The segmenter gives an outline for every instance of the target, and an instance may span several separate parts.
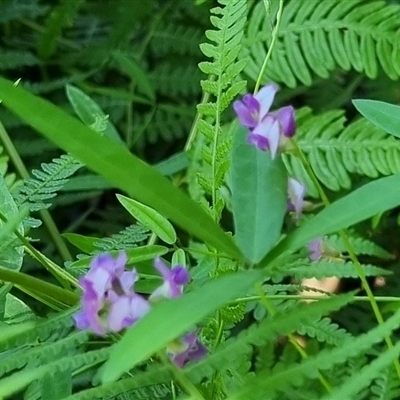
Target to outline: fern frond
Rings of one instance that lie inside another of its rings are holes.
[[[206,139],[202,147],[202,161],[197,175],[199,184],[211,198],[211,214],[218,221],[225,205],[224,197],[219,193],[229,166],[228,155],[231,145],[231,129],[221,129],[221,115],[231,102],[246,87],[246,82],[242,80],[238,81],[237,76],[244,69],[247,59],[237,60],[241,47],[244,26],[247,19],[247,5],[245,0],[219,0],[219,4],[224,7],[218,7],[211,9],[212,16],[210,17],[211,23],[215,29],[206,31],[206,36],[211,43],[203,43],[200,47],[205,56],[212,61],[200,62],[199,69],[210,77],[206,80],[201,80],[201,86],[206,95],[207,100],[197,106],[199,112],[202,117],[198,124],[198,129]]]
[[[257,346],[262,346],[275,338],[279,335],[283,335],[294,332],[303,325],[307,325],[312,322],[319,319],[323,315],[338,309],[350,302],[352,298],[351,294],[337,296],[307,305],[301,304],[294,307],[288,312],[277,313],[270,319],[265,319],[258,325],[253,325],[248,329],[240,333],[237,338],[229,339],[223,344],[212,354],[206,359],[186,369],[189,376],[193,381],[197,382],[206,376],[210,376],[215,370],[224,371],[227,369],[235,369],[239,364],[235,364],[241,357],[246,356],[250,357],[252,353],[252,345]],[[232,354],[235,354],[235,358],[232,358]]]
[[[390,79],[397,80],[400,75],[399,59],[400,47],[397,33],[400,26],[399,5],[388,5],[382,1],[349,0],[324,0],[312,6],[310,1],[292,0],[285,3],[277,40],[263,80],[281,82],[294,89],[299,83],[310,86],[316,76],[327,79],[335,69],[340,68],[347,71],[351,69],[364,73],[370,78],[376,78],[379,65]],[[259,2],[255,7],[249,21],[246,52],[250,60],[245,72],[251,79],[256,80],[271,40],[271,33],[263,3]]]
[[[361,119],[344,127],[345,120],[343,111],[337,110],[329,111],[320,115],[314,116],[309,108],[302,108],[297,115],[299,128],[296,134],[296,138],[299,146],[306,155],[318,179],[329,189],[335,191],[342,189],[350,189],[352,185],[351,174],[363,175],[374,179],[380,175],[390,175],[400,171],[400,141],[384,132],[365,119]],[[308,175],[297,158],[289,154],[284,154],[283,158],[290,174],[306,184],[309,195],[317,197],[316,190]]]
[[[59,314],[42,322],[35,324],[27,324],[27,326],[13,334],[10,335],[0,341],[0,351],[3,351],[14,348],[18,346],[25,345],[32,343],[38,340],[42,341],[47,340],[56,332],[60,332],[63,330],[71,328],[73,323],[71,315],[77,310],[71,309],[66,312]]]
[[[149,399],[164,398],[171,391],[163,383],[171,380],[172,379],[170,371],[165,367],[160,367],[156,368],[149,368],[149,370],[143,373],[136,373],[134,377],[107,384],[101,385],[97,387],[85,390],[70,396],[64,400],[89,400],[97,398],[105,398],[109,399],[121,393],[128,393],[133,395],[135,399]]]
[[[357,234],[353,231],[349,230],[347,233],[347,237],[356,255],[364,255],[373,256],[389,260],[394,258],[394,255],[393,255],[375,243]],[[342,253],[347,252],[347,248],[340,237],[340,235],[335,234],[327,237],[327,244],[328,244]]]
[[[185,55],[194,56],[200,56],[201,54],[199,50],[199,44],[204,41],[204,35],[202,30],[191,26],[185,26],[175,22],[173,22],[166,24],[160,24],[152,36],[152,39],[150,45],[153,52],[157,57],[162,56],[170,52],[185,56]]]
[[[150,231],[142,225],[134,224],[129,226],[120,232],[115,234],[110,237],[103,238],[100,240],[95,242],[94,245],[98,250],[100,252],[107,252],[115,250],[122,250],[131,247],[136,247],[138,243],[144,240],[149,237]]]
[[[156,143],[160,138],[166,142],[170,142],[178,138],[182,138],[189,132],[194,116],[193,108],[187,107],[182,107],[173,106],[161,109],[159,108],[153,112],[148,113],[144,115],[137,115],[136,118],[133,129],[137,132],[144,133],[146,140],[151,143]]]
[[[197,67],[190,64],[184,64],[174,65],[169,62],[160,65],[152,71],[149,77],[157,89],[157,91],[166,96],[176,96],[177,98],[180,96],[198,96],[201,92],[200,81],[204,76]]]
[[[370,391],[367,395],[369,399],[374,400],[393,400],[399,397],[400,393],[400,390],[398,386],[398,378],[393,369],[394,368],[387,368],[381,372],[374,382],[371,386]]]
[[[31,53],[26,51],[10,50],[4,51],[3,49],[0,55],[0,70],[17,69],[23,67],[37,65],[39,62],[37,58]]]
[[[282,273],[286,276],[293,276],[297,279],[305,279],[314,277],[318,279],[322,279],[326,277],[331,277],[335,276],[339,278],[358,278],[354,265],[350,260],[346,262],[339,260],[322,259],[317,261],[311,262],[308,260],[299,260],[295,265],[287,266]],[[366,276],[382,276],[391,275],[390,271],[371,265],[361,265],[362,268]]]
[[[78,345],[86,342],[88,335],[86,332],[78,332],[64,338],[58,338],[58,341],[47,343],[39,343],[31,348],[29,349],[23,348],[20,350],[12,353],[7,357],[2,359],[0,367],[0,376],[1,376],[15,369],[19,369],[28,364],[28,366],[31,362],[40,363],[41,360],[43,363],[56,358],[61,354],[68,353],[69,349],[73,349]]]
[[[339,398],[352,398],[364,388],[369,385],[371,381],[379,375],[380,371],[388,367],[400,354],[400,341],[391,348],[383,352],[373,361],[369,364],[363,367],[362,370],[347,378],[341,386],[337,387],[327,396],[322,399],[326,400],[335,400]]]
[[[344,329],[339,327],[336,323],[334,323],[327,317],[320,320],[309,323],[311,324],[303,325],[299,330],[298,328],[298,333],[302,335],[307,335],[308,337],[315,338],[320,342],[325,342],[337,346],[341,346],[343,342],[353,336]]]
[[[398,312],[382,324],[363,335],[348,339],[338,347],[331,350],[327,349],[320,351],[316,356],[310,357],[305,360],[300,364],[296,363],[286,367],[285,370],[275,372],[267,371],[258,375],[257,379],[249,379],[241,391],[237,394],[236,398],[259,399],[262,392],[264,396],[271,396],[284,390],[291,387],[298,387],[304,385],[306,380],[317,378],[320,370],[328,370],[339,364],[343,364],[348,359],[363,353],[369,349],[375,344],[381,341],[395,329],[397,329],[400,322],[400,312]],[[400,342],[394,348],[393,352],[397,354],[400,350]]]
[[[59,358],[46,364],[30,368],[27,368],[8,377],[2,379],[3,386],[0,389],[0,396],[8,396],[18,390],[22,389],[30,383],[46,375],[61,371],[66,371],[70,370],[71,372],[78,371],[82,366],[86,368],[104,361],[109,357],[111,350],[111,346],[97,350],[89,351],[85,353]]]
[[[33,178],[26,179],[23,186],[20,187],[20,191],[15,199],[18,206],[28,203],[30,211],[36,211],[48,208],[51,205],[45,201],[56,196],[56,192],[60,190],[67,181],[69,177],[75,173],[83,165],[70,155],[61,155],[61,158],[53,159],[52,163],[41,163],[42,170],[33,170],[32,172]]]
[[[0,24],[8,22],[14,20],[18,18],[24,18],[24,17],[33,19],[40,16],[46,14],[50,7],[46,5],[39,5],[36,1],[32,2],[21,2],[9,1],[2,5],[0,16]]]

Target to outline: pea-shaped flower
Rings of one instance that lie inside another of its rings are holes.
[[[275,158],[279,148],[284,146],[288,138],[294,135],[296,127],[293,107],[289,106],[283,107],[273,112],[269,112],[278,89],[276,84],[272,83],[265,86],[255,95],[247,94],[240,100],[234,102],[233,107],[241,124],[251,130],[247,138],[249,143],[254,145],[261,150],[270,150],[272,158]]]

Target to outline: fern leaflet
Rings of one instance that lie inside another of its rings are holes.
[[[199,66],[200,70],[211,77],[200,82],[204,92],[215,100],[198,105],[198,110],[202,118],[199,122],[198,129],[207,138],[202,156],[203,160],[202,171],[198,175],[198,182],[212,198],[212,213],[215,219],[219,220],[221,212],[225,205],[224,198],[219,192],[229,165],[229,160],[227,155],[231,145],[231,136],[228,130],[221,129],[221,116],[223,112],[246,85],[246,81],[235,81],[236,77],[246,65],[246,60],[235,61],[238,56],[243,35],[243,29],[246,22],[246,0],[219,0],[219,4],[225,7],[217,7],[211,10],[212,15],[210,19],[212,24],[216,29],[206,31],[206,37],[214,44],[206,43],[200,45],[202,52],[213,61],[201,62]]]
[[[376,127],[366,120],[362,119],[350,124],[344,129],[344,112],[339,110],[333,110],[317,116],[313,116],[310,108],[301,108],[297,115],[299,127],[296,136],[299,146],[306,155],[316,176],[329,190],[336,191],[343,189],[350,189],[352,185],[351,174],[365,175],[371,178],[376,178],[380,175],[390,175],[400,171],[400,141]],[[290,174],[306,184],[308,192],[311,196],[317,197],[317,192],[314,186],[299,160],[291,154],[284,154],[283,158]]]
[[[38,211],[50,207],[50,204],[45,202],[48,200],[56,196],[56,192],[60,190],[67,181],[69,177],[75,173],[83,165],[70,155],[61,155],[61,158],[53,159],[52,163],[41,164],[42,170],[33,170],[32,173],[35,178],[30,178],[25,180],[24,185],[20,188],[19,193],[16,197],[15,200],[18,206],[28,203],[30,211]]]
[[[400,43],[396,34],[400,26],[399,5],[388,5],[384,2],[359,0],[323,0],[314,5],[312,1],[291,0],[285,4],[280,29],[270,62],[263,78],[264,81],[284,82],[288,87],[295,88],[299,82],[309,87],[315,78],[313,74],[324,79],[328,78],[337,67],[347,71],[351,69],[365,73],[369,78],[376,79],[379,65],[390,79],[397,80],[400,75]],[[256,80],[271,40],[269,24],[262,2],[258,2],[250,18],[246,49],[250,61],[245,71],[247,75]]]

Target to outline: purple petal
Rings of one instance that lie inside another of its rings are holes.
[[[297,217],[298,218],[300,217],[303,207],[304,202],[304,198],[306,190],[305,186],[300,182],[293,178],[289,178],[288,181],[288,190],[290,206],[293,207]]]
[[[125,294],[129,294],[138,278],[136,269],[131,270],[133,271],[126,271],[122,273],[119,279],[119,281],[121,288],[124,293]]]
[[[127,256],[125,252],[123,251],[121,251],[118,256],[117,259],[113,260],[113,272],[118,276],[122,275],[123,274],[125,270],[125,266],[127,261]]]
[[[278,120],[281,128],[282,134],[287,137],[291,137],[294,135],[296,128],[294,109],[292,106],[287,106],[281,108],[275,112],[273,113]]]
[[[268,139],[265,137],[257,134],[251,133],[247,136],[247,142],[250,144],[255,146],[259,149],[263,151],[267,150],[269,147]]]
[[[271,158],[274,159],[277,153],[279,146],[280,139],[279,122],[276,120],[271,127],[271,128],[268,133],[268,137],[270,153],[271,153]]]
[[[261,88],[259,92],[255,94],[255,98],[258,102],[260,104],[259,115],[259,121],[262,121],[268,113],[274,100],[275,94],[276,94],[278,90],[278,86],[276,84],[272,83],[268,84],[262,88]]]
[[[130,315],[130,300],[128,296],[120,296],[112,305],[109,312],[108,317],[108,325],[111,331],[118,332],[127,327],[133,323],[133,319]]]
[[[190,276],[188,272],[183,266],[178,265],[171,269],[172,274],[172,278],[174,282],[178,285],[185,285],[189,282],[190,278]]]
[[[279,147],[280,136],[279,127],[279,122],[273,117],[268,115],[268,116],[264,118],[258,126],[254,129],[251,135],[249,135],[248,140],[252,138],[257,138],[258,142],[262,145],[268,142],[268,147],[271,153],[271,157],[274,158],[276,154]],[[261,147],[257,145],[257,146],[261,149],[265,150],[266,149]],[[266,138],[266,141],[261,139],[260,137]]]
[[[169,280],[170,279],[172,274],[171,271],[162,260],[160,257],[156,257],[154,260],[154,265],[155,267],[160,273],[165,280]]]
[[[161,259],[162,258],[157,257],[154,261],[155,268],[160,272],[164,280],[164,283],[154,291],[150,297],[150,300],[154,302],[159,300],[163,298],[171,298],[180,296],[182,293],[182,286],[189,281],[189,275],[185,269],[181,266],[175,266],[172,270],[167,267]]]
[[[74,321],[77,328],[77,329],[82,330],[88,329],[90,325],[89,326],[89,322],[87,319],[86,314],[82,311],[79,312],[73,316]]]
[[[322,257],[323,248],[323,239],[319,238],[319,239],[314,240],[308,244],[308,248],[311,253],[310,256],[309,256],[312,261],[315,261]]]
[[[108,323],[110,330],[114,332],[118,332],[127,327],[130,326],[147,313],[150,309],[150,305],[145,299],[140,296],[136,294],[133,294],[128,296],[120,296],[117,301],[112,304],[108,316]]]
[[[95,266],[97,267],[91,269],[83,278],[81,278],[79,282],[85,292],[88,291],[93,291],[93,295],[98,296],[96,297],[100,298],[104,297],[105,291],[111,287],[112,275],[109,270],[100,266]]]
[[[240,100],[234,102],[233,105],[234,110],[239,120],[242,125],[249,128],[253,128],[257,125],[258,119],[258,111],[253,109],[253,104],[250,108],[244,103],[246,95],[241,102]],[[251,104],[254,102],[248,99],[247,103]],[[258,103],[257,101],[258,109],[259,107]]]
[[[186,344],[185,349],[179,352],[170,351],[170,356],[172,360],[178,367],[182,368],[187,362],[199,360],[205,357],[207,353],[207,349],[199,340],[195,333],[190,333],[181,338],[181,343]]]

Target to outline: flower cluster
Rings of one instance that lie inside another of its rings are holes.
[[[292,106],[283,107],[273,112],[269,112],[278,88],[276,84],[272,83],[265,86],[258,92],[254,95],[250,94],[246,94],[241,100],[235,101],[233,107],[242,125],[250,129],[250,132],[247,139],[249,143],[254,145],[262,150],[269,150],[274,159],[279,149],[285,146],[287,139],[293,136],[296,128],[294,114],[294,110]]]
[[[278,90],[278,86],[273,83],[264,86],[256,95],[247,94],[240,100],[234,102],[233,107],[241,124],[245,127],[251,129],[246,140],[251,144],[264,151],[269,150],[273,159],[279,150],[283,148],[290,137],[294,135],[296,128],[293,106],[289,106],[283,107],[274,112],[270,112],[271,105]],[[288,211],[294,211],[297,219],[300,217],[304,205],[305,187],[302,183],[293,178],[289,178],[288,183]]]
[[[127,261],[127,255],[122,251],[115,260],[108,254],[102,254],[94,258],[87,274],[79,282],[83,290],[83,295],[81,299],[81,310],[74,317],[75,323],[78,329],[88,329],[98,335],[103,336],[109,332],[119,332],[132,325],[147,313],[153,304],[159,301],[180,296],[183,290],[183,286],[188,283],[190,278],[186,269],[179,265],[169,269],[160,258],[155,258],[154,265],[163,278],[163,283],[146,299],[134,291],[134,284],[138,278],[136,270],[125,270],[125,265]],[[206,354],[206,349],[195,333],[189,333],[167,346],[167,353],[177,366],[182,367],[186,362],[203,358]]]

